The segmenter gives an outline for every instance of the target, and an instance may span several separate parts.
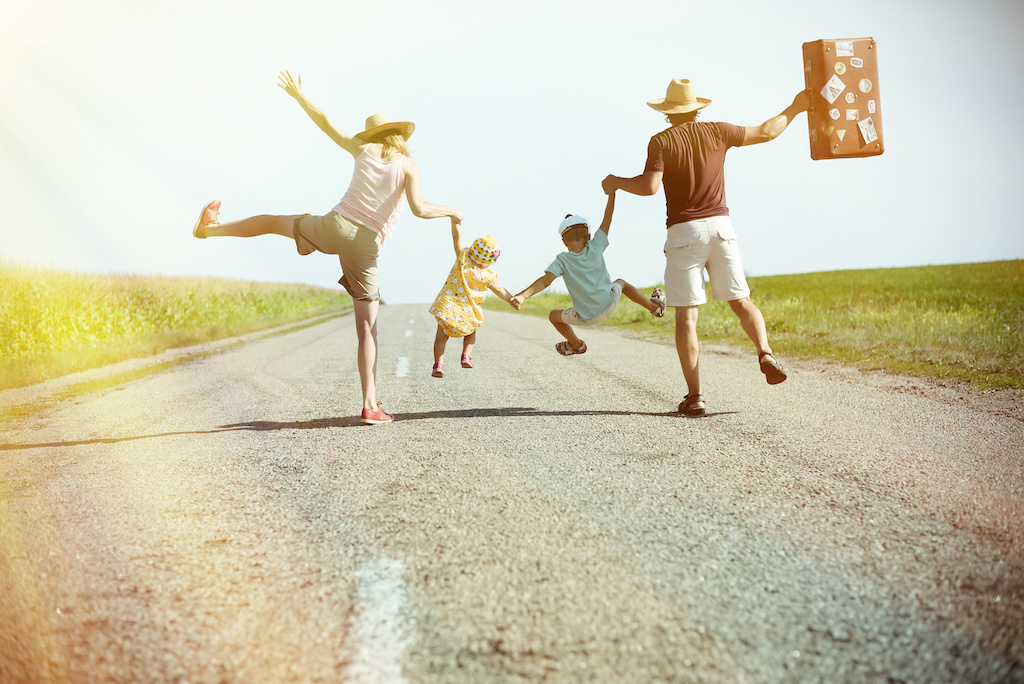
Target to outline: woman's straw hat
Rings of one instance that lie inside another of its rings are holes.
[[[698,110],[710,104],[712,100],[695,97],[695,90],[688,79],[675,79],[668,85],[666,97],[648,101],[648,105],[657,111],[667,114],[679,114]]]
[[[469,249],[469,255],[472,260],[478,264],[485,267],[492,263],[494,263],[500,254],[496,240],[492,235],[486,235],[477,238],[473,243]]]
[[[411,122],[392,122],[385,114],[374,114],[366,119],[365,130],[355,136],[361,139],[367,141],[377,134],[387,130],[394,130],[400,134],[405,140],[409,139],[415,129],[415,125]]]

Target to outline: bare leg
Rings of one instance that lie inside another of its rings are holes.
[[[449,338],[440,325],[438,325],[433,348],[434,360],[435,364],[443,363],[443,356],[446,345]]]
[[[268,234],[277,234],[289,238],[293,238],[293,228],[294,220],[298,216],[286,216],[261,215],[226,223],[207,226],[205,230],[207,237],[220,236],[249,237]]]
[[[552,310],[549,315],[549,320],[558,332],[568,341],[572,348],[578,350],[584,345],[581,339],[576,335],[571,326],[564,323],[561,319],[562,310]]]
[[[643,307],[652,313],[657,309],[657,305],[648,297],[642,293],[639,289],[622,279],[614,281],[622,285],[622,292],[627,298]]]
[[[697,334],[698,306],[689,306],[687,307],[676,307],[676,318],[675,337],[677,352],[687,386],[687,392],[689,396],[701,394],[699,374],[699,340]],[[693,405],[694,408],[700,408],[704,406],[703,402],[698,402]]]
[[[476,337],[476,330],[463,338],[463,355],[471,356],[473,349],[475,345]]]
[[[376,323],[379,307],[379,301],[359,300],[353,300],[356,331],[358,340],[357,363],[360,376],[363,399],[363,408],[370,409],[376,409],[375,380],[377,355],[377,328]]]
[[[770,354],[771,350],[768,344],[766,328],[763,316],[759,309],[753,304],[750,297],[728,302],[733,311],[738,317],[745,332],[755,345],[759,355],[766,353]]]

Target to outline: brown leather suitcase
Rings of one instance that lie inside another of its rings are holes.
[[[815,160],[875,156],[884,152],[878,78],[877,45],[873,37],[850,39],[822,40],[803,43],[803,50],[806,87],[811,90],[808,117],[811,158]]]

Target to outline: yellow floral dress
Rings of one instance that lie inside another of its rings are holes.
[[[478,266],[468,258],[469,249],[463,249],[437,297],[429,310],[435,317],[442,330],[450,337],[461,337],[473,333],[483,322],[483,313],[481,305],[486,295],[487,288],[497,281],[497,274],[489,269]]]

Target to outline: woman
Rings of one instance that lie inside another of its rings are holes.
[[[411,122],[392,122],[381,113],[368,117],[365,131],[351,137],[334,126],[322,111],[313,105],[303,93],[301,76],[294,78],[286,71],[281,74],[279,86],[295,99],[317,126],[356,159],[353,178],[346,194],[331,212],[323,216],[302,215],[282,216],[261,215],[223,224],[219,222],[220,200],[214,200],[205,206],[193,231],[195,237],[225,236],[246,237],[275,233],[294,240],[302,256],[316,251],[339,256],[343,273],[340,282],[353,298],[358,347],[358,365],[363,397],[362,424],[386,423],[393,420],[376,400],[375,383],[377,349],[376,324],[380,298],[376,260],[381,246],[391,235],[400,212],[403,193],[413,214],[423,219],[450,217],[454,226],[462,221],[464,212],[451,207],[430,204],[423,199],[418,165],[409,158],[406,142],[416,127]]]

